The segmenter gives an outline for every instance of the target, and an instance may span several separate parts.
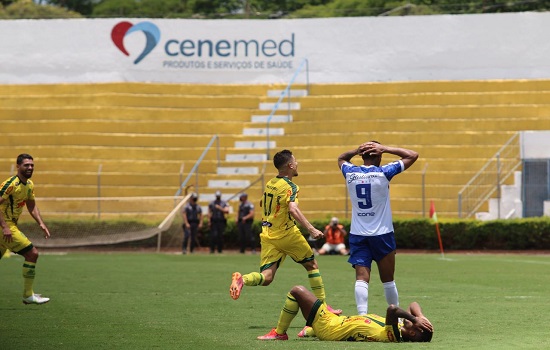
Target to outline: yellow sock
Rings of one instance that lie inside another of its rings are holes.
[[[262,285],[264,281],[264,277],[263,274],[256,272],[251,272],[242,276],[244,285],[249,286],[255,286]]]
[[[323,281],[320,273],[318,269],[316,269],[308,271],[308,277],[310,284],[311,289],[314,294],[317,298],[323,302],[325,301],[325,291]]]
[[[297,314],[299,310],[299,305],[294,297],[288,292],[283,309],[282,308],[276,329],[277,334],[285,334],[291,323]]]
[[[23,265],[23,269],[24,287],[24,292],[23,296],[26,297],[33,295],[33,284],[35,276],[35,266],[36,264],[32,262],[25,261]]]
[[[10,258],[11,254],[10,250],[8,249],[6,249],[5,252],[0,251],[0,258]]]

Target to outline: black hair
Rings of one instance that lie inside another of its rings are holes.
[[[364,161],[367,160],[374,161],[378,156],[376,155],[372,156],[368,153],[363,153],[361,156]],[[375,140],[374,140],[369,141],[375,143],[379,144],[381,143]]]
[[[432,337],[434,333],[426,330],[419,331],[417,330],[415,334],[414,338],[408,338],[408,334],[405,338],[402,334],[402,341],[405,342],[431,342]]]
[[[33,160],[33,157],[31,155],[24,153],[18,156],[16,161],[17,165],[21,165],[23,162],[23,160],[28,159]]]
[[[430,342],[432,338],[433,334],[433,332],[423,330],[425,331],[421,332],[421,342]]]
[[[273,162],[274,166],[279,170],[285,165],[292,160],[292,153],[290,150],[286,150],[286,149],[279,152],[278,152],[274,155]]]

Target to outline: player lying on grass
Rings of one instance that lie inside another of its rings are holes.
[[[385,318],[374,314],[369,314],[361,316],[339,316],[328,311],[325,303],[316,298],[314,294],[302,286],[295,286],[289,292],[279,318],[277,328],[272,329],[270,337],[257,337],[261,340],[275,339],[280,340],[288,340],[287,330],[300,309],[306,321],[306,325],[312,327],[307,336],[317,336],[320,340],[345,341],[399,342],[403,341],[416,342],[430,342],[433,334],[433,327],[431,323],[423,314],[420,305],[415,302],[411,303],[406,311],[394,305],[388,306]],[[298,336],[306,336],[303,329]],[[404,323],[398,322],[401,317]]]

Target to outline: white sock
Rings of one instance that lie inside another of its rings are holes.
[[[384,292],[386,300],[389,306],[391,304],[398,306],[399,306],[399,302],[398,293],[396,286],[395,281],[389,281],[391,282],[387,282],[383,283]]]
[[[362,280],[356,280],[355,285],[355,296],[357,307],[358,315],[366,315],[368,311],[368,283]]]

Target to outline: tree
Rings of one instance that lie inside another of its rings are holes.
[[[31,0],[17,0],[3,8],[0,5],[0,19],[40,19],[63,18],[82,18],[81,14],[54,6],[48,5],[40,5],[35,3]]]
[[[95,5],[102,0],[47,0],[46,2],[49,4],[58,6],[66,9],[70,11],[78,12],[85,16],[89,16],[92,12]]]

